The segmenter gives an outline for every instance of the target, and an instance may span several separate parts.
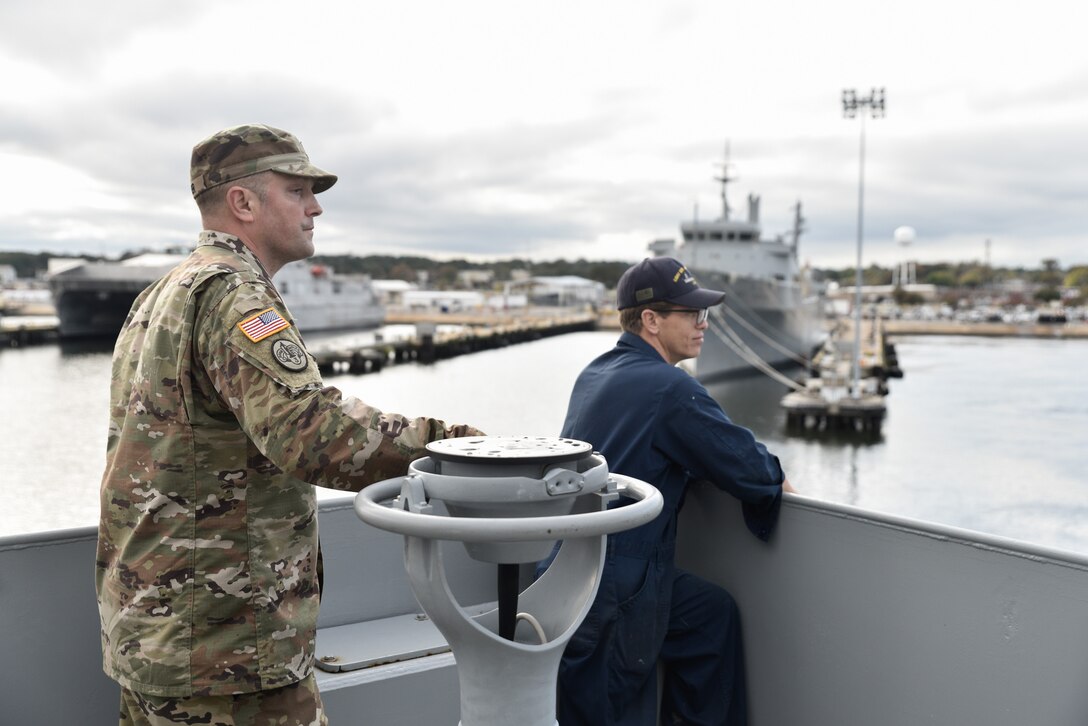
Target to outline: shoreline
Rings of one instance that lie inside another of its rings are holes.
[[[885,335],[944,335],[990,337],[1048,338],[1057,339],[1088,339],[1088,323],[1071,323],[1043,324],[1035,323],[1017,324],[990,322],[928,321],[902,320],[883,320],[882,324]]]

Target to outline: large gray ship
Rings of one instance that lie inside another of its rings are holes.
[[[146,253],[120,262],[71,261],[50,272],[49,281],[59,322],[58,333],[62,339],[112,338],[118,334],[133,302],[141,291],[167,273],[187,257],[186,253]],[[308,332],[370,328],[384,322],[385,311],[367,275],[338,275],[326,266],[301,261],[287,264],[276,274],[275,283],[300,330]]]
[[[693,273],[701,286],[725,291],[727,296],[723,305],[713,310],[702,353],[695,364],[696,375],[702,382],[713,382],[752,374],[758,370],[783,369],[802,364],[822,340],[818,296],[798,263],[798,246],[804,222],[799,201],[794,208],[793,227],[789,237],[763,238],[759,216],[760,199],[752,194],[747,197],[748,215],[746,220],[733,219],[727,196],[727,186],[731,180],[726,163],[717,179],[721,186],[722,214],[716,219],[707,221],[696,218],[681,224],[682,243],[677,245],[674,239],[657,239],[648,246],[653,255],[676,257]]]
[[[48,280],[58,321],[58,335],[64,339],[116,338],[135,299],[143,289],[167,273],[187,256],[178,252],[141,254],[119,262],[77,260],[79,259],[51,261]]]

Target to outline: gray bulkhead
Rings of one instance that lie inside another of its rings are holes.
[[[1019,542],[788,495],[771,542],[765,545],[748,534],[735,501],[709,486],[690,491],[680,519],[679,564],[722,584],[734,594],[742,614],[748,672],[751,726],[802,724],[809,726],[1023,725],[1082,726],[1088,718],[1088,557]]]
[[[752,726],[914,725],[919,724],[1013,726],[1026,724],[1083,725],[1088,718],[1088,557],[795,497],[786,497],[778,530],[768,545],[748,536],[735,501],[709,487],[698,487],[690,494],[682,515],[679,557],[683,566],[727,585],[742,607],[747,654]],[[102,673],[93,582],[94,528],[0,537],[0,648],[4,654],[0,691],[0,722],[9,723],[115,725],[119,691]],[[349,499],[321,502],[321,532],[325,563],[325,585],[318,655],[338,657],[366,644],[368,628],[396,639],[403,616],[419,610],[402,570],[402,538],[367,527],[354,516]],[[442,653],[341,673],[318,675],[332,724],[457,724],[458,690],[453,655]],[[459,544],[444,552],[462,604],[494,600],[494,568],[468,560]]]

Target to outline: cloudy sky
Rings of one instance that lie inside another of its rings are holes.
[[[1057,257],[1063,266],[1088,262],[1088,48],[1068,0],[1025,3],[914,0],[910,3],[645,0],[518,1],[358,0],[347,2],[76,0],[6,0],[0,6],[0,164],[0,249],[104,254],[190,243],[200,226],[187,186],[192,144],[219,128],[256,120],[296,132],[316,163],[341,175],[339,184],[323,195],[316,239],[321,252],[419,254],[432,256],[639,259],[653,238],[674,236],[681,219],[716,216],[720,206],[713,177],[729,142],[732,166],[731,205],[740,209],[748,192],[760,194],[765,235],[787,232],[793,204],[801,200],[807,222],[801,257],[822,268],[852,265],[856,245],[860,121],[842,118],[841,90],[886,87],[887,117],[866,121],[865,260],[887,264],[903,257],[893,235],[900,225],[916,228],[910,256],[925,261],[983,259],[989,238],[992,264],[1037,266],[1043,257]]]

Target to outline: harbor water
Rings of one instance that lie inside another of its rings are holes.
[[[792,483],[803,495],[1085,553],[1088,547],[1088,378],[1082,373],[1088,342],[1013,338],[905,337],[896,341],[904,378],[891,381],[887,416],[881,436],[875,440],[788,435],[779,402],[786,388],[759,376],[710,388],[734,420],[752,429],[781,460]],[[98,509],[98,484],[104,463],[110,365],[109,349],[51,344],[0,351],[0,535],[96,524]],[[429,415],[476,426],[494,435],[557,435],[573,380],[585,363],[614,344],[616,332],[570,334],[442,361],[432,365],[400,364],[371,375],[327,375],[325,381],[382,409],[410,415]]]

